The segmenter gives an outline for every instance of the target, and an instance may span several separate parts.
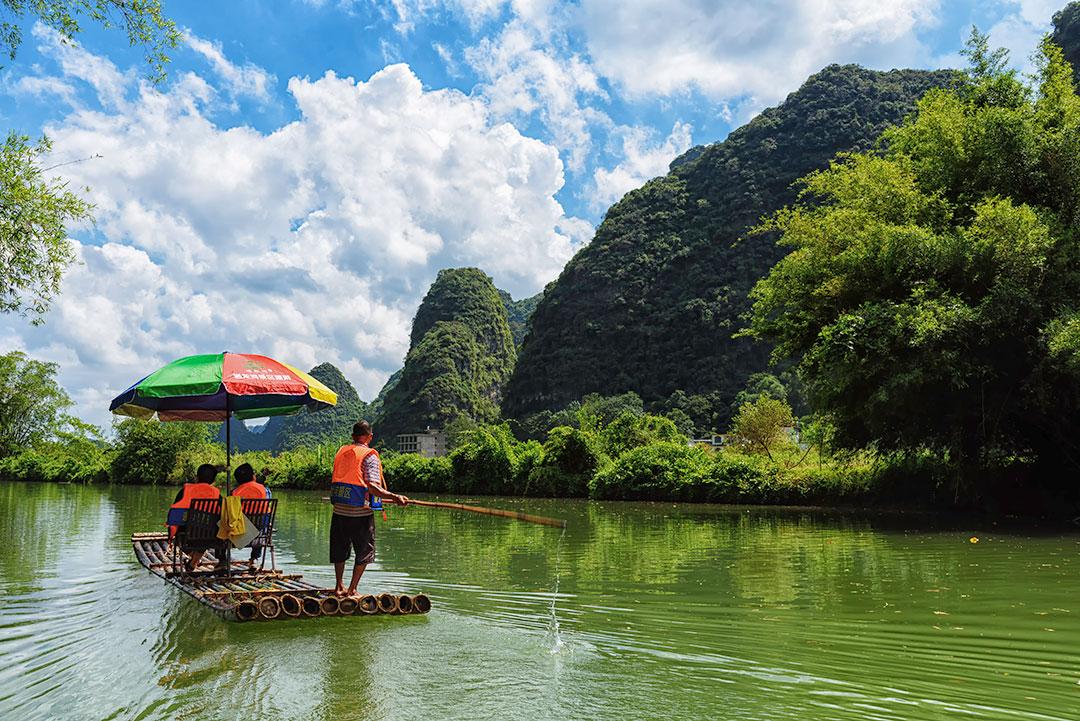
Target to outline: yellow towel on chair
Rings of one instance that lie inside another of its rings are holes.
[[[245,531],[245,518],[241,509],[241,498],[237,496],[227,496],[223,498],[217,538],[221,540],[232,539],[243,535]]]

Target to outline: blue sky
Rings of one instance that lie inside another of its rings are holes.
[[[106,400],[144,372],[179,355],[228,349],[267,353],[302,366],[332,360],[370,399],[405,355],[410,317],[440,267],[478,265],[517,297],[538,292],[588,239],[609,204],[665,169],[670,159],[692,145],[712,143],[797,88],[809,74],[830,63],[856,62],[874,68],[952,66],[973,22],[1010,50],[1021,68],[1061,2],[936,2],[932,0],[775,0],[753,3],[724,0],[537,0],[243,1],[223,3],[166,2],[166,11],[186,33],[163,86],[147,85],[141,50],[126,48],[121,33],[91,27],[70,46],[43,27],[27,25],[17,59],[0,72],[0,120],[6,127],[53,137],[55,162],[90,158],[56,170],[97,204],[97,226],[72,229],[80,258],[44,327],[32,328],[17,316],[0,318],[3,344],[61,364],[61,378],[88,419],[104,423]]]

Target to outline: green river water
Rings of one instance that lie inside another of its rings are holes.
[[[378,559],[362,584],[370,591],[427,592],[435,605],[429,616],[359,617],[248,624],[228,623],[138,566],[128,538],[133,531],[159,530],[174,489],[0,484],[0,719],[516,719],[1080,719],[1080,533],[969,526],[928,518],[765,508],[484,499],[484,503],[566,518],[567,530],[442,510],[394,508],[378,528]],[[318,493],[280,491],[278,563],[321,584],[333,584],[326,561],[329,511]]]

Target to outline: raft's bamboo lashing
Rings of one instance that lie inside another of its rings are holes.
[[[133,550],[139,562],[151,572],[213,610],[225,619],[238,621],[281,620],[330,615],[349,616],[399,612],[399,599],[391,594],[383,594],[389,601],[384,608],[373,595],[338,598],[333,589],[321,588],[304,580],[301,574],[285,574],[280,571],[251,571],[245,562],[233,562],[233,574],[228,575],[212,570],[217,561],[212,551],[207,551],[197,573],[188,573],[178,564],[173,564],[165,533],[141,533],[132,535]],[[422,594],[414,597],[404,597],[413,613],[424,613],[430,609],[430,600],[425,607],[415,602],[415,598],[426,597]]]

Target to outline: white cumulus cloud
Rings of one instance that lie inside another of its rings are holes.
[[[107,400],[153,368],[184,354],[225,350],[263,352],[304,367],[327,359],[345,369],[363,397],[371,398],[404,357],[414,310],[439,268],[468,265],[481,267],[515,297],[534,293],[556,276],[576,248],[591,236],[591,224],[566,215],[554,196],[563,186],[563,165],[556,149],[492,117],[484,101],[452,90],[427,90],[407,65],[392,65],[361,81],[328,72],[320,78],[292,78],[287,85],[299,111],[298,119],[266,134],[247,127],[221,127],[207,113],[215,91],[205,79],[186,73],[161,90],[116,71],[129,84],[118,89],[94,85],[111,99],[104,110],[76,109],[45,127],[59,155],[100,158],[60,169],[73,187],[89,186],[96,208],[97,232],[77,243],[79,261],[65,277],[63,292],[41,328],[13,316],[0,317],[0,334],[34,355],[62,363],[61,380],[80,403],[79,413],[98,423],[106,420]],[[67,82],[77,71],[64,65],[58,79]]]
[[[552,38],[541,33],[528,23],[515,20],[503,27],[497,35],[483,38],[465,51],[465,58],[482,80],[476,91],[484,97],[495,114],[509,119],[535,117],[547,127],[555,144],[567,153],[568,164],[575,172],[583,167],[597,124],[602,128],[612,124],[608,116],[592,104],[597,100],[604,100],[606,96],[592,67],[584,58],[552,44]]]
[[[924,64],[914,31],[934,23],[937,0],[771,0],[750,3],[733,0],[582,0],[578,22],[596,71],[632,96],[663,95],[698,91],[714,99],[752,98],[759,104],[774,103],[799,86],[807,76],[832,62],[860,62],[875,67]]]

